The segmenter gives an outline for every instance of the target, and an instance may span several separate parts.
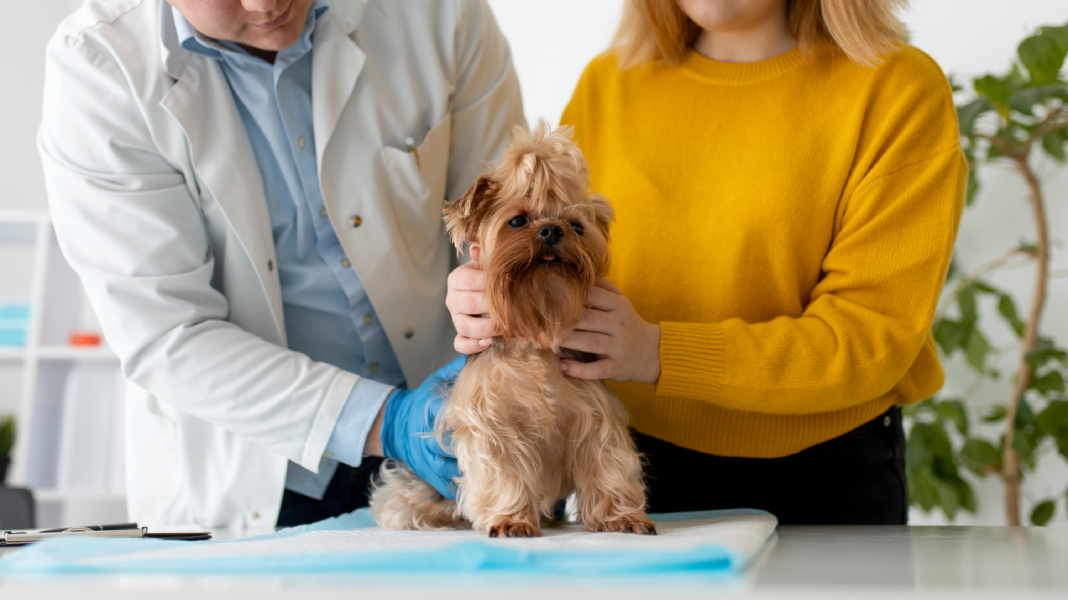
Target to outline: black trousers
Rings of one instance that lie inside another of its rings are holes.
[[[316,522],[328,518],[338,516],[368,505],[370,483],[384,459],[375,457],[365,457],[359,467],[353,467],[340,463],[321,500],[317,500],[287,489],[284,491],[281,508],[277,523],[277,527],[289,527]]]
[[[839,437],[787,457],[772,459],[721,457],[688,449],[633,431],[639,451],[644,455],[649,511],[655,513],[735,508],[759,508],[775,514],[781,524],[903,524],[907,523],[908,493],[904,469],[905,441],[899,410],[896,406],[883,415]],[[344,514],[368,505],[368,493],[371,480],[383,459],[367,457],[357,469],[340,463],[321,501],[285,489],[277,526],[281,527],[300,525]]]
[[[761,508],[775,515],[781,524],[907,524],[908,491],[905,473],[905,441],[899,408],[895,408],[843,435],[790,456],[772,459],[724,457],[693,451],[634,431],[638,449],[645,457],[649,513],[739,508]]]

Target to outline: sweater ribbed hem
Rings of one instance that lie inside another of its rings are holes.
[[[656,388],[656,394],[666,396],[684,396],[717,397],[723,385],[724,373],[724,331],[719,325],[706,324],[662,322],[660,346],[661,375]]]
[[[649,385],[609,383],[609,387],[617,394],[630,414],[632,427],[643,433],[688,449],[719,456],[761,458],[777,458],[791,455],[844,434],[873,419],[897,403],[896,395],[889,395],[839,411],[804,415],[782,415],[728,410],[694,399],[658,395]]]

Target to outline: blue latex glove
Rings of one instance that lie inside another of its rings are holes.
[[[381,438],[384,457],[402,460],[419,476],[448,498],[455,499],[457,487],[453,482],[460,474],[456,459],[442,448],[433,434],[434,422],[444,400],[439,394],[440,390],[453,381],[465,364],[467,357],[461,356],[433,374],[417,390],[397,389],[389,398],[384,411]]]

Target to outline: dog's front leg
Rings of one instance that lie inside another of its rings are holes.
[[[527,480],[537,475],[531,467],[531,450],[521,440],[507,432],[497,431],[506,435],[491,437],[474,436],[467,440],[454,439],[461,469],[463,473],[458,500],[463,513],[477,529],[488,533],[490,537],[540,537],[542,533],[539,523],[537,488],[539,482]]]
[[[583,393],[595,399],[592,409],[574,414],[570,425],[573,448],[572,473],[575,482],[580,516],[586,528],[591,531],[608,531],[647,534],[656,534],[655,525],[645,514],[645,488],[642,476],[641,462],[628,431],[626,414],[616,398],[599,382],[589,382]]]

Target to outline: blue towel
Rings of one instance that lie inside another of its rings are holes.
[[[625,573],[687,572],[729,574],[742,572],[756,556],[774,530],[775,519],[766,512],[748,509],[650,515],[660,527],[673,527],[682,532],[689,522],[703,524],[712,535],[697,543],[675,547],[636,548],[637,540],[617,537],[588,538],[584,536],[621,536],[625,534],[578,534],[579,543],[563,548],[537,549],[523,546],[519,541],[469,537],[452,544],[410,548],[396,547],[404,533],[380,532],[386,542],[380,549],[375,547],[377,528],[361,538],[363,545],[351,551],[338,549],[336,539],[330,551],[316,551],[315,542],[325,538],[320,532],[342,532],[376,527],[366,508],[346,515],[253,538],[199,542],[189,542],[149,539],[67,537],[48,540],[13,552],[0,563],[0,575],[55,573],[254,574],[406,572],[476,572],[499,571],[551,574],[606,575]],[[715,543],[715,524],[720,522],[732,532],[727,543]],[[619,540],[619,546],[589,545],[588,541]],[[277,552],[292,543],[293,554]],[[269,547],[273,550],[260,553],[258,549]],[[159,552],[179,548],[178,552]]]

